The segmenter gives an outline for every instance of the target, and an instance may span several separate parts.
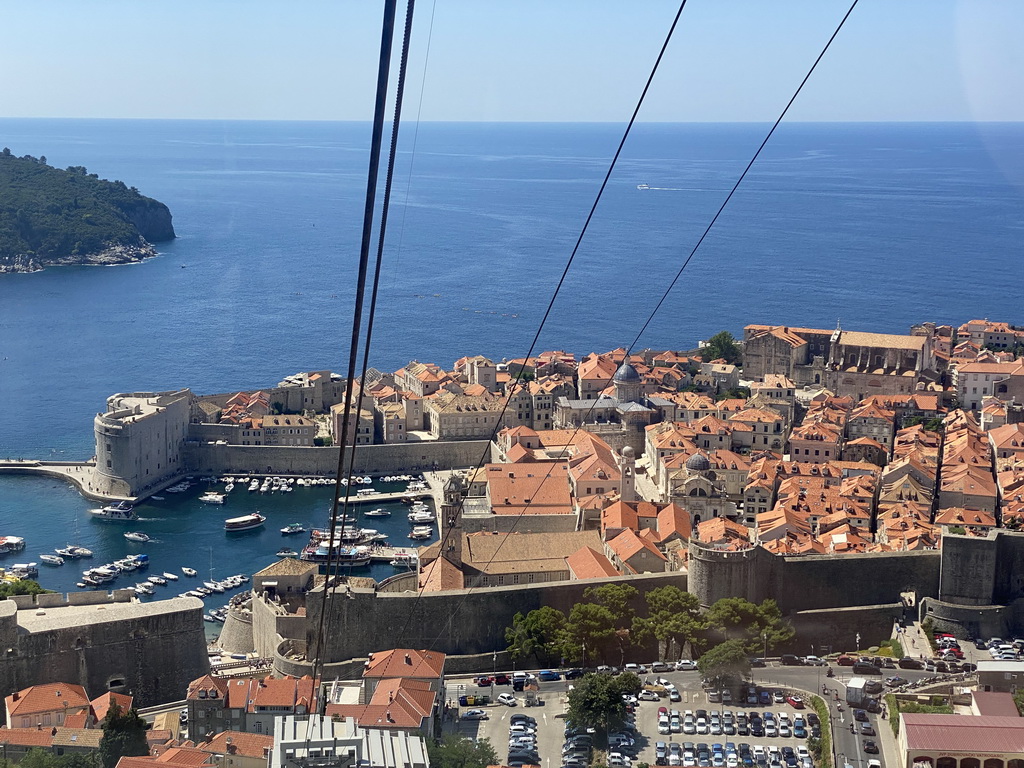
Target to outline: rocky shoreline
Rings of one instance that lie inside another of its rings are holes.
[[[149,243],[143,242],[137,245],[113,245],[97,253],[85,254],[40,260],[35,256],[22,255],[0,259],[0,274],[9,273],[29,273],[43,271],[46,267],[59,266],[111,266],[138,263],[158,255],[156,248]]]

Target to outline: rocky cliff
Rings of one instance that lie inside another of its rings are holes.
[[[105,181],[78,165],[62,170],[48,166],[45,157],[16,157],[7,148],[0,155],[0,273],[36,271],[52,265],[104,265],[132,263],[157,255],[153,244],[175,238],[171,214],[167,206],[118,181]]]

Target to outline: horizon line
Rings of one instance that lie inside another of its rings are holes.
[[[371,124],[371,119],[295,118],[257,118],[235,117],[226,118],[210,117],[135,117],[25,116],[0,116],[0,120],[108,121],[185,122],[229,122]],[[1024,120],[971,120],[965,119],[951,120],[868,120],[853,119],[849,120],[793,120],[782,123],[792,125],[849,125],[853,124],[874,125],[914,124],[921,125],[1001,125],[1024,124]],[[462,120],[450,119],[422,120],[414,121],[420,124],[543,125],[620,125],[625,121],[603,120]],[[760,125],[771,124],[770,120],[637,120],[637,124],[656,125]]]

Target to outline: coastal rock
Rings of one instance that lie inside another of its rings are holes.
[[[158,254],[152,243],[175,239],[171,213],[167,206],[118,181],[102,180],[79,165],[63,170],[49,166],[44,157],[16,156],[6,147],[0,154],[0,273],[32,273],[54,265],[112,265],[136,263]]]

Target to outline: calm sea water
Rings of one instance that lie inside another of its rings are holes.
[[[296,371],[345,366],[366,167],[367,124],[170,121],[77,121],[0,119],[0,145],[124,181],[170,206],[179,239],[162,247],[162,256],[138,266],[63,269],[0,277],[0,456],[88,458],[93,452],[91,419],[112,392],[190,387],[201,393],[267,386]],[[789,324],[899,332],[918,321],[961,322],[980,315],[1024,323],[1020,253],[1024,223],[1024,127],[1016,124],[783,125],[642,339],[639,346],[687,348],[723,328],[738,333],[750,321]],[[412,358],[448,365],[463,354],[483,353],[498,359],[524,355],[622,130],[612,125],[426,124],[403,133],[371,363],[392,371]],[[618,167],[540,341],[542,346],[584,353],[629,344],[764,134],[764,125],[639,125]],[[317,491],[296,492],[275,502],[273,526],[251,538],[226,541],[219,512],[182,499],[153,512],[144,529],[162,539],[146,551],[174,553],[160,569],[189,564],[203,571],[212,546],[217,573],[253,572],[280,546],[277,528],[294,519],[316,523]],[[0,532],[29,538],[29,554],[64,545],[77,520],[86,545],[116,555],[128,550],[119,532],[86,523],[88,502],[54,481],[0,477]],[[44,572],[43,584],[67,587],[57,569]],[[231,514],[251,502],[231,499]]]

